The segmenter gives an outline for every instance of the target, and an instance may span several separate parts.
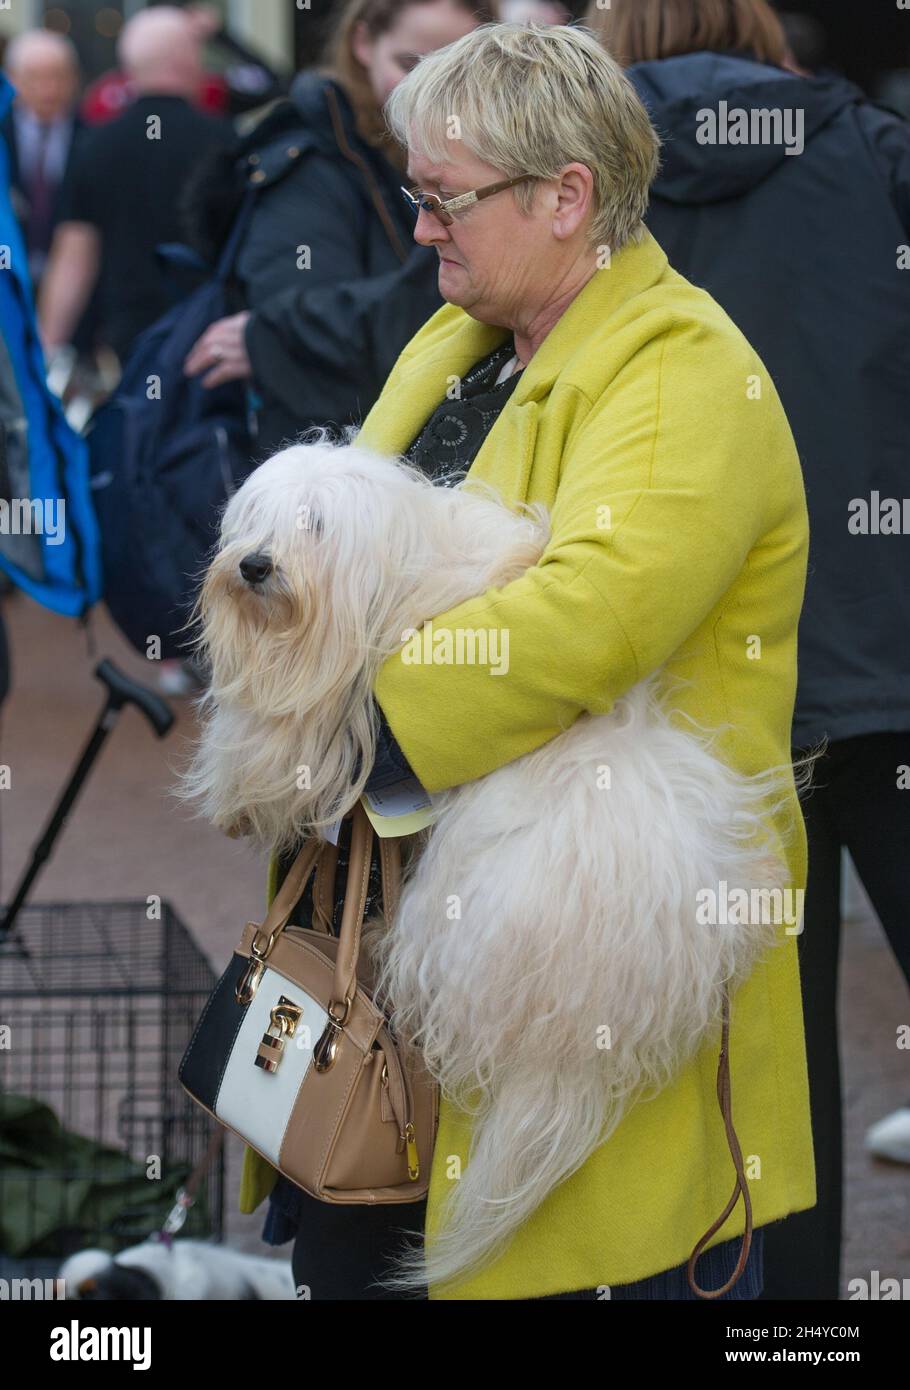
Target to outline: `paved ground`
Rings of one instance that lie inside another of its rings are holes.
[[[228,840],[191,816],[167,794],[174,770],[194,726],[189,703],[177,700],[178,727],[166,742],[157,741],[135,710],[128,710],[110,739],[47,868],[32,894],[35,901],[141,899],[154,892],[169,900],[219,974],[244,922],[262,912],[266,864],[243,844]],[[85,636],[74,622],[57,618],[20,596],[3,601],[13,658],[13,689],[0,730],[0,761],[11,767],[11,788],[0,792],[0,849],[2,853],[2,898],[7,899],[58,792],[98,712],[101,688],[91,675],[97,660],[107,655],[140,679],[151,681],[150,664],[132,653],[100,612],[94,620],[96,654],[89,656]],[[876,922],[867,916],[845,930],[842,977],[842,1053],[845,1075],[848,1180],[844,1280],[878,1269],[883,1276],[910,1277],[910,1168],[873,1163],[861,1151],[865,1126],[910,1099],[907,1053],[895,1047],[895,1027],[910,1022],[908,995]],[[238,1146],[232,1144],[227,1206],[231,1239],[249,1248],[258,1248],[264,1210],[246,1219],[235,1211]]]
[[[32,891],[31,901],[145,899],[153,893],[170,903],[220,975],[246,921],[260,917],[264,906],[266,866],[244,843],[230,840],[193,816],[168,793],[195,726],[189,701],[170,701],[179,719],[167,740],[158,740],[136,709],[127,709],[107,741],[46,868]],[[92,622],[96,652],[90,657],[85,634],[74,621],[56,617],[19,594],[2,605],[12,651],[12,691],[0,727],[0,760],[11,768],[11,788],[0,793],[0,842],[3,900],[7,902],[58,794],[81,751],[103,702],[103,688],[91,673],[104,655],[138,679],[154,686],[154,665],[133,653],[99,609]],[[235,1209],[241,1145],[229,1137],[226,1214],[233,1243],[270,1254],[259,1238],[266,1207],[246,1218]],[[279,1252],[289,1257],[290,1244]]]

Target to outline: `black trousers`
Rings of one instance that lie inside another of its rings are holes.
[[[841,848],[846,846],[887,935],[893,953],[910,985],[910,790],[899,787],[899,768],[910,767],[910,731],[866,735],[834,742],[816,764],[812,789],[802,801],[808,840],[808,878],[803,931],[798,939],[817,1181],[817,1206],[766,1228],[764,1300],[839,1299],[840,1293],[843,1146],[841,1084],[837,1007],[840,942]]]
[[[388,1274],[392,1257],[406,1245],[422,1243],[427,1201],[397,1205],[347,1206],[324,1203],[297,1189],[288,1203],[299,1225],[292,1252],[292,1270],[296,1289],[306,1286],[312,1301],[385,1301],[395,1296],[374,1284],[376,1278]],[[420,1294],[410,1294],[409,1299],[419,1298]]]
[[[385,1273],[392,1258],[402,1246],[421,1242],[427,1201],[395,1207],[335,1206],[319,1202],[296,1188],[292,1193],[285,1183],[282,1198],[287,1213],[300,1222],[290,1261],[299,1298],[304,1288],[312,1301],[380,1301],[398,1297],[427,1300],[427,1290],[404,1296],[391,1294],[374,1285],[378,1272]],[[675,1269],[610,1289],[610,1299],[617,1301],[698,1300],[687,1284],[685,1263]],[[719,1289],[733,1274],[741,1254],[740,1236],[713,1247],[699,1258],[695,1276],[703,1288]],[[742,1276],[733,1289],[720,1296],[720,1301],[757,1300],[762,1287],[763,1246],[769,1227],[754,1230],[750,1252]],[[596,1301],[603,1297],[602,1287],[596,1287],[514,1301]],[[417,1234],[405,1237],[404,1228]]]

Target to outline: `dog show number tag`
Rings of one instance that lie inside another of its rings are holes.
[[[431,825],[437,817],[430,796],[416,778],[410,777],[378,791],[365,793],[361,799],[368,817],[379,838],[395,837],[413,834]]]

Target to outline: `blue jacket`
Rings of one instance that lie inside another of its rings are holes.
[[[37,334],[25,245],[9,196],[9,175],[6,146],[0,142],[0,421],[0,565],[20,588],[48,607],[68,616],[81,615],[101,594],[101,576],[97,529],[90,497],[86,444],[68,426],[58,402],[46,386],[44,358]],[[10,108],[14,90],[0,74],[0,121]]]
[[[910,545],[905,535],[851,533],[851,501],[907,497],[907,454],[910,431],[910,269],[900,269],[900,248],[910,243],[910,124],[870,102],[849,82],[831,75],[806,80],[742,55],[704,52],[634,65],[628,72],[665,142],[647,223],[676,269],[715,297],[742,330],[773,376],[797,443],[805,479],[810,521],[809,577],[800,629],[798,694],[793,732],[796,744],[910,727]],[[804,150],[788,156],[785,143],[698,143],[708,109],[719,112],[723,100],[727,111],[790,110],[802,113]]]

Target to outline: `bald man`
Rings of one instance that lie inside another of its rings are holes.
[[[198,161],[231,138],[230,127],[199,112],[192,104],[203,76],[200,35],[192,19],[176,7],[161,5],[140,12],[123,27],[117,55],[138,96],[122,115],[87,134],[74,159],[62,200],[61,221],[55,236],[39,302],[39,325],[44,346],[49,352],[69,341],[94,285],[101,280],[100,339],[124,361],[137,335],[169,308],[170,298],[154,254],[157,245],[182,239],[178,205],[183,186]]]
[[[59,219],[61,189],[82,128],[75,112],[79,87],[79,67],[75,48],[66,37],[46,30],[32,30],[15,37],[6,49],[5,70],[17,96],[0,127],[9,155],[11,192],[25,239],[33,284],[37,285],[44,270],[55,227]]]

